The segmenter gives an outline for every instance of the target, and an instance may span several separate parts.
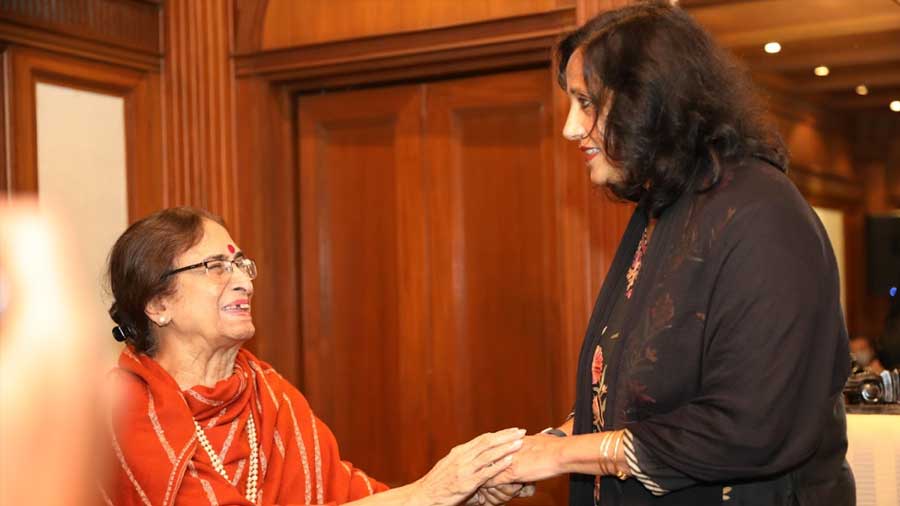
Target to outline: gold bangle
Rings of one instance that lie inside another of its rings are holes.
[[[610,433],[608,432],[603,432],[603,438],[600,444],[600,450],[601,456],[600,460],[601,474],[608,474],[608,465],[609,461],[608,454],[609,439]]]
[[[618,455],[618,450],[625,435],[625,431],[623,430],[619,432],[615,445],[613,459],[614,463],[614,467],[616,471],[616,476],[621,482],[629,477],[629,473],[620,469]],[[630,470],[626,463],[626,469]]]

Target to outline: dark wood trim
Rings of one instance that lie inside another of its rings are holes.
[[[82,38],[72,35],[56,33],[46,30],[18,24],[6,19],[0,19],[0,39],[12,43],[106,63],[117,65],[137,70],[159,70],[161,66],[161,53],[135,50],[121,47],[113,44]]]
[[[377,64],[370,67],[364,64],[358,66],[352,74],[345,66],[317,69],[308,77],[289,81],[285,86],[290,90],[297,93],[316,92],[329,89],[345,89],[361,87],[376,87],[399,82],[422,81],[437,79],[446,79],[478,74],[511,71],[546,66],[549,59],[549,51],[544,48],[533,50],[525,50],[507,55],[482,56],[476,59],[459,59],[441,62],[432,62],[386,69],[380,68]]]
[[[34,28],[41,32],[64,34],[74,37],[141,53],[161,53],[159,24],[161,8],[160,3],[137,0],[32,0],[24,1],[0,0],[0,13],[4,19],[19,25]]]
[[[165,201],[164,172],[162,168],[162,149],[159,101],[159,74],[143,73],[99,63],[61,56],[30,48],[15,47],[8,50],[10,77],[7,98],[10,131],[8,144],[10,165],[8,169],[7,192],[37,192],[37,139],[35,85],[40,82],[60,85],[122,97],[125,103],[125,120],[127,187],[130,218],[139,217],[159,208]]]
[[[449,27],[320,44],[294,48],[266,51],[253,54],[239,54],[234,57],[237,76],[261,76],[274,81],[301,81],[325,75],[356,74],[363,72],[392,71],[412,67],[441,65],[467,59],[477,61],[483,58],[508,57],[528,51],[545,51],[544,61],[549,61],[549,49],[560,35],[575,27],[575,9],[564,8],[543,13]]]

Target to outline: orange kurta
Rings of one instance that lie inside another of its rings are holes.
[[[106,502],[116,505],[166,506],[176,504],[249,506],[245,493],[250,451],[246,430],[247,421],[252,412],[257,429],[259,447],[259,479],[257,505],[280,505],[339,504],[367,496],[388,488],[340,459],[337,443],[330,429],[315,416],[303,395],[270,366],[242,348],[237,355],[234,374],[210,388],[200,386],[182,391],[172,377],[153,359],[137,353],[130,347],[124,350],[112,375],[120,385],[122,405],[112,420],[110,433],[116,462],[111,483],[103,490]],[[199,422],[212,446],[223,462],[231,484],[216,472],[207,454],[198,443],[192,418]]]

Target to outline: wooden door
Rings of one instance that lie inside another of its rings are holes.
[[[561,345],[558,207],[558,178],[554,170],[552,82],[545,69],[433,83],[303,97],[299,101],[302,319],[302,389],[319,415],[335,432],[345,457],[390,484],[403,484],[418,478],[453,446],[481,433],[515,425],[537,431],[562,420],[571,401],[569,374],[574,364],[563,364]],[[534,504],[561,504],[564,499],[562,481],[544,485]]]
[[[300,232],[302,323],[302,389],[315,411],[335,432],[345,457],[377,478],[393,485],[405,483],[430,464],[430,452],[422,450],[426,440],[426,356],[424,349],[428,332],[427,276],[422,186],[421,87],[405,87],[302,98],[299,103],[300,149]]]
[[[429,183],[430,249],[432,272],[431,398],[442,410],[431,415],[434,424],[443,427],[430,433],[437,454],[445,453],[458,442],[497,428],[516,426],[535,432],[561,422],[565,414],[554,408],[560,396],[571,396],[564,388],[568,368],[560,362],[559,259],[558,251],[557,182],[553,160],[552,84],[546,70],[497,75],[433,84],[427,89],[426,162]],[[558,492],[558,485],[543,484],[532,503],[552,504],[548,491]]]

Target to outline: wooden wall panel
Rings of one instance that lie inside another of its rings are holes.
[[[422,199],[421,86],[300,98],[300,182],[303,378],[301,384],[312,405],[337,435],[345,455],[378,478],[396,485],[413,481],[428,468],[429,452],[422,446],[430,430],[426,416],[435,406],[425,401],[426,375],[425,345],[428,318],[423,205]]]
[[[262,35],[262,49],[273,49],[428,29],[543,12],[563,7],[572,7],[576,0],[434,0],[426,2],[411,2],[407,0],[345,0],[338,2],[323,0],[310,0],[302,2],[291,0],[269,0],[263,22]]]
[[[240,236],[239,224],[236,218],[237,176],[235,162],[234,68],[231,59],[231,49],[233,14],[231,0],[194,1],[190,0],[171,0],[164,4],[165,41],[166,45],[163,101],[165,114],[166,133],[165,156],[172,178],[166,181],[171,196],[166,205],[189,204],[205,208],[222,215],[233,228],[232,232]]]

